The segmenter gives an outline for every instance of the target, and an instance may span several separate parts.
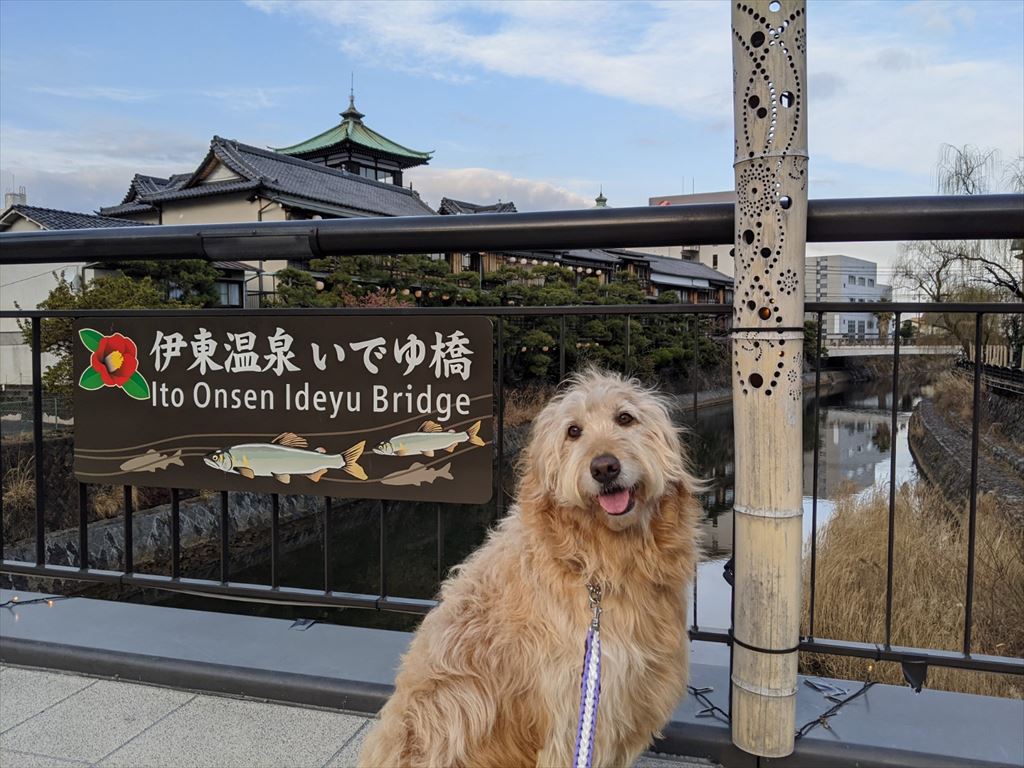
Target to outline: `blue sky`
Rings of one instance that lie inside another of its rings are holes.
[[[406,176],[433,205],[444,195],[483,202],[513,199],[522,210],[591,206],[601,185],[612,206],[644,205],[650,195],[732,188],[729,6],[723,2],[538,3],[205,2],[0,1],[0,188],[25,184],[34,204],[84,211],[119,202],[134,171],[163,174],[194,169],[214,133],[265,147],[293,144],[333,125],[347,101],[350,73],[355,73],[356,98],[368,124],[401,144],[437,152],[431,164]],[[1024,1],[906,2],[808,2],[811,197],[929,194],[934,191],[934,165],[941,142],[997,148],[1008,162],[1024,152]]]

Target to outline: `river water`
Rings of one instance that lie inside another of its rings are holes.
[[[392,503],[382,516],[377,502],[371,510],[333,518],[330,548],[334,590],[378,595],[381,557],[380,538],[382,522],[386,532],[387,593],[406,597],[431,598],[436,594],[440,576],[478,546],[495,516],[494,506],[448,506]],[[839,493],[866,493],[889,482],[890,446],[895,446],[897,485],[917,479],[907,440],[907,425],[919,392],[912,390],[901,393],[898,405],[896,439],[891,440],[891,390],[887,382],[856,383],[823,395],[819,407],[819,485],[817,516],[819,531],[827,522]],[[701,498],[706,513],[702,525],[705,555],[697,576],[697,621],[700,626],[722,628],[730,626],[730,588],[721,574],[732,548],[734,482],[732,409],[725,406],[698,411],[695,424],[690,414],[688,441],[698,475],[708,479],[708,491]],[[395,629],[413,629],[420,617],[367,610],[268,605],[175,595],[164,604],[193,608],[287,618],[308,618],[335,623]],[[322,539],[281,555],[281,585],[322,590],[324,567]],[[813,398],[805,399],[803,439],[804,469],[804,541],[809,541],[812,526]],[[231,573],[232,582],[270,583],[269,564]],[[439,524],[443,530],[441,549],[438,545]]]

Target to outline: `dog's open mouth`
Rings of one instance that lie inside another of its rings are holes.
[[[635,487],[631,488],[624,488],[616,486],[603,488],[597,498],[599,503],[606,513],[610,515],[616,516],[625,514],[633,508],[635,501]]]

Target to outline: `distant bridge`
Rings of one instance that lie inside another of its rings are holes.
[[[826,341],[824,345],[828,352],[829,358],[879,356],[893,356],[893,346],[892,342],[882,343],[871,341],[853,341],[837,344],[833,341]],[[962,348],[958,345],[906,345],[900,344],[900,356],[913,355],[957,355]]]

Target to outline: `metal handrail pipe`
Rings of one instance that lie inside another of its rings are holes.
[[[296,259],[346,255],[646,247],[680,245],[718,245],[734,242],[734,205],[728,203],[454,216],[380,217],[322,220],[147,226],[100,229],[0,233],[0,263],[64,263],[135,259],[166,260],[194,258],[213,260]],[[1010,239],[1024,236],[1024,194],[896,197],[811,200],[808,205],[807,241],[822,242],[954,239]]]
[[[0,319],[108,317],[113,313],[120,317],[178,317],[199,313],[205,317],[314,316],[462,316],[547,317],[600,315],[663,315],[686,314],[728,315],[732,313],[732,306],[727,304],[652,304],[635,305],[498,306],[400,307],[267,308],[259,309],[226,308],[178,309],[1,310]],[[910,302],[877,302],[852,305],[841,302],[806,302],[805,309],[808,314],[819,312],[869,313],[876,312],[974,314],[1024,314],[1024,302],[982,302],[962,303]]]

